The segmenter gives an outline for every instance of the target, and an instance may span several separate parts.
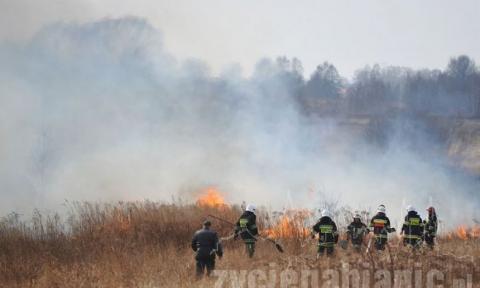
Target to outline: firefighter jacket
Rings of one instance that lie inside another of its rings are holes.
[[[379,212],[372,218],[370,224],[370,228],[373,229],[374,234],[376,238],[388,238],[388,233],[392,232],[393,230],[390,226],[390,222],[389,218],[384,214],[386,213]]]
[[[258,234],[258,229],[256,225],[256,216],[253,212],[247,211],[245,211],[240,217],[236,224],[235,229],[235,235],[236,235],[240,234],[241,238],[245,241],[255,241],[255,236],[259,235]]]
[[[360,221],[354,221],[347,227],[347,231],[348,237],[354,244],[362,243],[364,237],[368,232],[369,231],[366,225]]]
[[[319,246],[332,247],[338,240],[338,236],[337,227],[334,221],[329,217],[325,216],[325,217],[320,218],[317,223],[313,226],[312,231],[313,229],[313,234],[318,233],[319,235]]]
[[[422,239],[424,229],[423,226],[422,220],[421,218],[416,211],[410,211],[405,218],[405,221],[402,227],[402,234],[403,232],[405,238],[408,239]]]
[[[436,236],[437,231],[438,227],[438,222],[436,214],[431,214],[433,215],[429,215],[427,220],[424,223],[425,235],[428,236],[432,237]]]

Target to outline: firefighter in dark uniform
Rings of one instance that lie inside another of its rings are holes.
[[[428,208],[427,209],[428,215],[428,219],[424,221],[424,239],[427,245],[428,245],[432,250],[435,244],[435,239],[437,232],[438,226],[438,222],[435,209],[434,207],[430,207]]]
[[[216,254],[220,259],[223,255],[223,249],[216,232],[210,229],[211,225],[211,221],[205,221],[203,224],[203,229],[196,231],[192,239],[191,243],[191,247],[196,253],[195,259],[196,261],[196,274],[198,278],[202,277],[205,274],[205,268],[209,277],[211,273],[215,266],[215,258]]]
[[[361,221],[361,217],[359,214],[355,214],[353,222],[347,227],[347,239],[350,240],[355,250],[359,252],[363,243],[364,238],[369,232],[369,230],[366,225]]]
[[[321,256],[326,252],[327,256],[331,256],[334,251],[334,246],[338,241],[338,234],[337,227],[334,221],[332,220],[331,215],[328,210],[324,209],[321,213],[321,217],[315,225],[313,226],[311,235],[313,239],[318,232],[319,236],[318,251],[317,257]]]
[[[407,208],[408,213],[405,219],[404,223],[402,227],[401,236],[403,233],[403,242],[405,246],[409,246],[415,248],[419,248],[423,241],[423,231],[424,233],[423,223],[421,218],[413,206],[409,205]]]
[[[255,247],[256,237],[258,234],[258,229],[256,225],[256,214],[255,216],[256,208],[254,204],[248,204],[244,212],[240,217],[236,224],[234,233],[235,233],[234,239],[238,239],[239,234],[246,246],[246,250],[249,257],[252,258],[255,251]]]
[[[395,232],[395,228],[390,228],[390,221],[386,214],[386,208],[382,203],[377,209],[377,214],[371,219],[370,226],[370,230],[374,229],[373,230],[375,242],[375,246],[376,250],[384,250],[386,244],[388,240],[388,233]]]

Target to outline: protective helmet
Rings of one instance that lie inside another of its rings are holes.
[[[425,210],[428,211],[429,214],[435,214],[435,208],[432,206],[429,207]]]
[[[378,212],[383,213],[387,212],[386,211],[385,205],[382,204],[378,206],[377,211]]]
[[[416,210],[414,206],[410,205],[408,205],[406,209],[408,213],[409,212],[416,212]]]
[[[256,211],[256,206],[253,204],[249,204],[247,205],[245,210],[250,212],[255,213]]]
[[[331,217],[331,215],[328,209],[323,209],[321,212],[321,217]]]
[[[211,226],[211,222],[208,220],[207,220],[203,222],[203,226],[208,227],[209,227]]]
[[[357,213],[356,213],[353,218],[356,219],[361,219],[361,215]]]

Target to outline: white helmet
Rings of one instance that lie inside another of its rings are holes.
[[[321,217],[331,217],[331,213],[328,211],[330,210],[324,209],[321,211]]]
[[[414,206],[410,205],[408,205],[406,209],[408,213],[409,212],[416,212],[416,210]]]
[[[387,212],[386,211],[385,205],[382,204],[378,206],[377,211],[378,212],[383,213]]]
[[[250,212],[255,213],[256,211],[256,206],[253,204],[249,204],[247,205],[245,210]]]

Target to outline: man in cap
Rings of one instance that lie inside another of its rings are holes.
[[[375,242],[375,248],[378,250],[384,250],[386,244],[388,240],[388,233],[395,232],[395,228],[390,228],[390,221],[386,214],[386,210],[385,205],[382,204],[377,207],[377,214],[371,219],[370,226],[371,230],[373,229],[374,236]]]
[[[313,239],[318,232],[319,238],[317,258],[321,256],[326,252],[327,256],[331,256],[334,251],[334,246],[338,241],[338,233],[336,223],[332,220],[330,212],[325,208],[321,213],[321,218],[317,222],[312,228],[312,237]]]
[[[244,212],[236,223],[235,228],[234,235],[235,233],[234,239],[238,239],[239,234],[246,246],[246,250],[249,257],[252,258],[255,251],[255,247],[256,237],[258,234],[258,229],[256,225],[256,208],[254,204],[248,204]]]
[[[216,254],[221,259],[223,255],[223,249],[216,232],[210,229],[212,223],[208,220],[203,223],[203,228],[195,232],[191,242],[191,247],[196,253],[195,259],[196,261],[196,272],[197,278],[201,278],[204,274],[206,269],[208,277],[210,275],[215,266],[215,258]]]

